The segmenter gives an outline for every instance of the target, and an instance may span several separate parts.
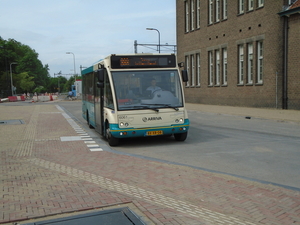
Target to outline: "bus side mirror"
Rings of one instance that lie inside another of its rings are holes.
[[[104,69],[100,69],[98,70],[97,71],[97,76],[98,82],[103,83],[104,81]]]
[[[100,88],[104,88],[104,69],[100,69],[98,70],[97,70],[96,74],[98,82],[97,83],[97,87]]]
[[[104,88],[104,82],[97,82],[97,87],[100,88]]]
[[[188,75],[187,70],[182,70],[182,78],[183,82],[187,82],[188,80]]]

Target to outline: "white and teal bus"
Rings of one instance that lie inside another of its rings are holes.
[[[93,128],[108,140],[109,145],[114,146],[118,145],[121,138],[128,138],[152,136],[160,136],[164,135],[169,136],[174,135],[175,140],[182,141],[186,139],[189,127],[189,120],[185,106],[183,88],[182,82],[187,81],[187,74],[185,70],[180,71],[174,54],[139,54],[119,55],[113,54],[87,68],[82,71],[82,114],[91,128]]]

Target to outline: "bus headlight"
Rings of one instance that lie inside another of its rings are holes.
[[[128,127],[129,125],[129,123],[125,122],[120,122],[119,126],[120,124],[120,127]]]
[[[183,118],[178,118],[180,119],[176,119],[175,122],[176,123],[183,123],[184,119],[183,121]]]

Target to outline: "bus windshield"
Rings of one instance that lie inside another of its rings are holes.
[[[118,110],[127,110],[150,109],[157,111],[161,108],[172,108],[178,111],[178,107],[183,107],[183,102],[179,77],[177,70],[153,70],[149,71],[116,71],[112,72],[112,76],[113,80]]]

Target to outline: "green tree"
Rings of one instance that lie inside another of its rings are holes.
[[[75,78],[76,77],[72,76],[69,78],[69,81],[68,79],[64,86],[64,90],[67,92],[71,90],[71,86],[74,84]]]
[[[0,36],[0,93],[3,97],[11,94],[10,88],[11,86],[9,72],[10,74],[10,64],[16,61],[17,65],[14,69],[13,83],[17,88],[17,92],[20,93],[25,90],[31,92],[37,87],[43,87],[43,89],[39,88],[39,90],[43,90],[48,91],[47,89],[50,82],[49,69],[48,63],[44,67],[42,63],[38,58],[38,53],[37,53],[27,45],[25,45],[13,39],[4,40]],[[18,82],[18,74],[23,74],[19,76],[25,78],[25,82]],[[22,73],[27,73],[27,76]]]
[[[50,82],[48,86],[48,87],[49,92],[55,93],[56,92],[60,92],[60,93],[64,92],[64,86],[67,81],[67,79],[66,78],[62,76],[57,76],[59,77],[51,78],[50,77]]]
[[[34,94],[36,91],[37,94],[42,93],[44,93],[48,91],[42,86],[38,86],[33,90]]]
[[[27,72],[22,72],[24,73],[17,74],[13,77],[15,77],[15,81],[14,85],[17,87],[20,87],[19,93],[25,93],[30,92],[35,85],[34,81],[32,76],[31,78]]]

